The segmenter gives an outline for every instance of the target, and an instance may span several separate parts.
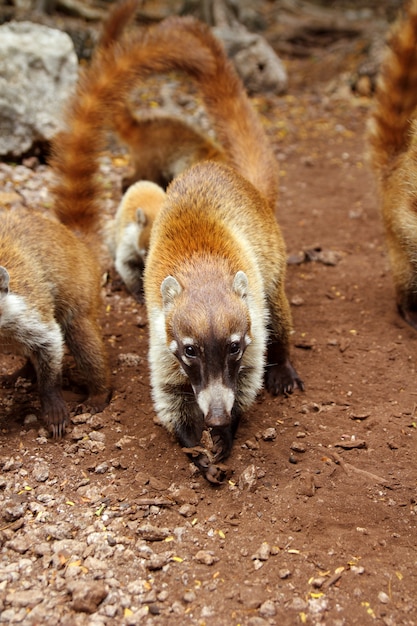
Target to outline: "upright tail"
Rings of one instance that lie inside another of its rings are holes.
[[[368,139],[372,164],[379,176],[383,177],[386,170],[390,168],[397,156],[405,152],[410,148],[413,136],[411,132],[413,114],[417,104],[417,0],[411,0],[406,10],[406,14],[401,16],[391,29],[388,48],[380,69],[375,98],[375,107],[370,118],[368,130]]]
[[[225,52],[223,45],[212,33],[207,25],[194,19],[178,18],[171,18],[160,24],[159,30],[162,34],[166,29],[187,36],[190,32],[199,40],[199,49],[209,52],[214,63],[214,69],[206,66],[194,76],[219,141],[234,168],[255,186],[268,200],[271,207],[275,209],[278,193],[278,165],[272,148],[261,122],[248,97],[242,82]],[[187,67],[182,68],[187,73]]]
[[[107,18],[102,25],[102,29],[98,44],[99,48],[108,48],[116,42],[119,41],[124,34],[127,27],[132,21],[139,4],[138,0],[121,0],[112,7]]]
[[[55,213],[60,220],[74,230],[88,233],[97,229],[100,224],[100,202],[102,184],[98,178],[99,156],[106,146],[107,133],[113,123],[112,116],[127,99],[134,84],[149,74],[174,70],[183,70],[192,76],[201,75],[206,71],[213,72],[214,62],[210,52],[203,47],[193,32],[181,32],[174,29],[157,27],[144,32],[137,38],[117,45],[101,48],[89,66],[82,71],[75,92],[64,112],[65,129],[56,136],[52,146],[50,162],[55,178],[52,187]]]

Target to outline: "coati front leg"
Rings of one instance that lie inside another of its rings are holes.
[[[65,333],[66,342],[74,358],[77,367],[86,382],[88,387],[89,395],[86,401],[89,410],[96,412],[101,412],[110,401],[111,393],[108,380],[109,378],[108,367],[102,338],[97,324],[91,319],[87,315],[83,316],[79,314],[71,320],[70,324],[66,326]]]
[[[270,318],[270,331],[267,346],[267,361],[265,373],[265,385],[268,391],[273,395],[283,394],[290,395],[296,387],[304,391],[304,384],[291,362],[290,358],[289,339],[292,325],[290,307],[284,291],[282,281],[279,281],[269,298]]]
[[[54,322],[52,331],[48,336],[44,335],[41,339],[36,347],[32,348],[30,355],[30,359],[36,372],[41,406],[41,414],[51,433],[54,438],[58,438],[64,436],[69,417],[69,413],[68,408],[64,400],[61,387],[62,381],[62,364],[64,349],[64,344],[61,330],[58,324]]]

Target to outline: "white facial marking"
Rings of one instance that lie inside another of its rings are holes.
[[[230,414],[235,401],[235,395],[232,390],[224,385],[221,380],[217,379],[213,381],[197,395],[197,401],[199,406],[202,411],[204,416],[207,416],[210,410],[214,407],[223,407],[225,413]]]

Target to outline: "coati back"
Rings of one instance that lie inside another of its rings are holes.
[[[108,246],[115,261],[115,267],[128,289],[137,300],[141,301],[143,297],[143,272],[148,249],[151,230],[156,216],[159,212],[165,200],[165,191],[154,182],[141,180],[130,186],[123,196],[116,213],[115,218],[106,225]]]
[[[369,123],[368,133],[371,161],[377,179],[386,239],[396,293],[397,307],[404,320],[417,329],[417,211],[416,207],[417,193],[417,122],[415,109],[417,105],[417,0],[412,0],[408,5],[406,11],[391,28],[388,47],[380,68],[375,97],[375,105]]]
[[[286,252],[274,212],[278,183],[277,164],[259,119],[252,108],[242,84],[222,48],[205,25],[192,18],[169,18],[148,31],[99,52],[79,82],[76,97],[69,112],[69,131],[82,136],[82,143],[94,168],[108,128],[120,104],[128,99],[132,83],[151,72],[181,70],[195,80],[231,167],[207,160],[186,170],[169,185],[164,205],[154,223],[145,271],[145,295],[150,327],[150,362],[153,399],[161,422],[176,435],[205,476],[214,483],[222,479],[222,470],[217,464],[228,456],[242,410],[249,406],[262,386],[266,353],[265,383],[270,393],[291,393],[295,386],[304,387],[289,358],[290,312],[284,289]],[[213,445],[210,450],[200,450],[199,445],[205,429],[210,429]],[[75,159],[72,149],[65,151],[67,160]],[[88,212],[92,207],[87,201],[79,210]],[[84,111],[89,123],[79,124]]]
[[[157,115],[150,117],[140,117],[133,114],[127,105],[118,111],[114,118],[115,131],[124,143],[129,146],[131,166],[134,172],[122,181],[125,189],[136,181],[143,179],[152,181],[164,188],[179,174],[192,165],[204,160],[212,160],[226,163],[226,157],[221,147],[209,138],[182,120],[171,116]]]

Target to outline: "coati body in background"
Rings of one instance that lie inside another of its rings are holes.
[[[417,105],[417,0],[412,0],[407,7],[405,15],[397,20],[390,33],[389,47],[380,69],[375,96],[375,106],[369,124],[369,141],[372,165],[377,178],[386,238],[396,293],[397,306],[400,313],[409,324],[417,329],[417,119],[415,110]]]
[[[61,391],[62,365],[65,342],[74,357],[78,369],[85,379],[90,395],[87,401],[90,409],[98,411],[104,408],[109,396],[107,364],[103,342],[97,320],[100,310],[100,274],[96,261],[85,244],[67,228],[53,219],[24,209],[17,211],[0,211],[0,346],[2,351],[20,354],[29,360],[35,370],[39,391],[42,416],[54,436],[64,435],[69,413]]]
[[[141,179],[150,180],[165,188],[173,178],[192,165],[204,160],[212,160],[226,163],[226,157],[220,146],[185,122],[178,118],[162,115],[156,115],[152,117],[136,117],[127,106],[117,112],[114,118],[115,129],[122,141],[129,146],[131,166],[134,172],[124,180],[124,188]]]
[[[150,326],[150,361],[153,398],[161,422],[173,432],[208,479],[217,482],[223,474],[216,464],[228,456],[241,411],[249,406],[262,386],[266,353],[265,383],[271,393],[291,393],[295,386],[303,386],[289,359],[290,310],[284,291],[286,252],[274,213],[278,187],[277,163],[259,119],[252,108],[242,85],[220,44],[205,25],[192,18],[169,18],[145,33],[100,51],[80,80],[75,98],[68,111],[68,131],[62,152],[68,162],[67,186],[71,188],[76,179],[71,164],[75,159],[75,146],[83,145],[82,155],[90,162],[89,180],[97,169],[97,159],[105,141],[105,130],[112,127],[114,113],[127,99],[135,82],[149,73],[176,69],[186,72],[197,84],[230,167],[208,160],[187,170],[169,185],[165,205],[154,222],[145,270],[145,296]],[[204,429],[210,429],[213,443],[212,450],[198,450]],[[87,217],[94,212],[94,198],[90,196],[76,208]]]
[[[152,181],[165,188],[173,178],[190,166],[206,159],[225,162],[226,156],[220,145],[179,118],[164,114],[145,114],[140,116],[133,112],[133,105],[122,100],[118,102],[117,110],[112,119],[113,129],[124,144],[129,147],[132,173],[123,180],[123,191],[138,180],[147,180]],[[103,25],[97,50],[103,50],[129,36],[128,26],[133,20],[138,4],[138,0],[124,0],[114,5]]]
[[[108,245],[115,261],[115,267],[128,289],[137,300],[143,300],[143,271],[148,250],[151,230],[156,216],[159,212],[165,200],[165,191],[154,182],[141,180],[130,186],[123,196],[113,221],[106,225]]]

